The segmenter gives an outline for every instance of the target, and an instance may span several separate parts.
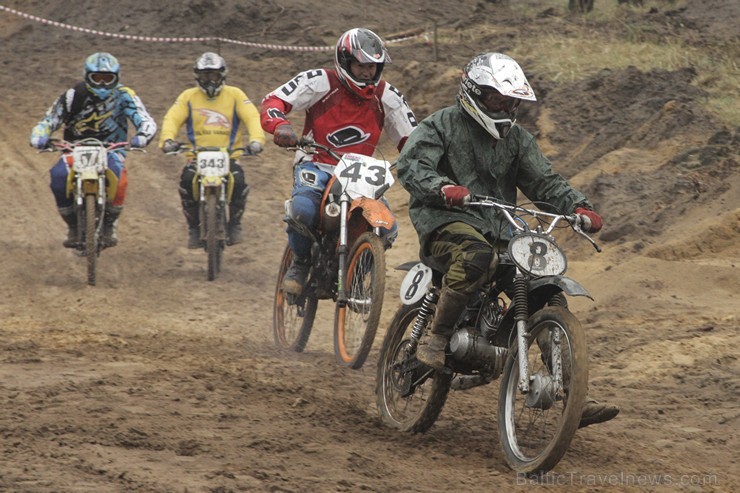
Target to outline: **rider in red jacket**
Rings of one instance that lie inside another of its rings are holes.
[[[340,153],[355,153],[372,156],[384,129],[400,150],[417,123],[413,113],[402,94],[392,85],[381,79],[384,64],[390,62],[390,57],[380,37],[368,29],[354,28],[344,33],[338,40],[335,51],[335,69],[315,69],[302,72],[267,95],[262,102],[261,121],[264,130],[273,134],[275,144],[282,147],[295,147],[299,139],[286,116],[292,111],[305,111],[305,123],[302,134],[320,144],[338,149]],[[297,152],[294,173],[294,186],[288,212],[291,217],[312,229],[316,227],[319,216],[318,210],[324,189],[333,172],[336,160],[325,153],[309,156]],[[310,240],[289,227],[288,235],[293,261],[284,278],[282,288],[286,293],[301,294],[310,263]],[[396,223],[384,233],[389,243],[393,241],[397,233]]]

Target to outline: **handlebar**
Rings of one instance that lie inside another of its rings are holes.
[[[201,152],[215,151],[217,152],[222,151],[227,152],[230,156],[233,152],[242,151],[240,157],[245,156],[254,156],[258,155],[254,153],[247,147],[225,148],[214,146],[195,146],[185,143],[177,142],[178,148],[177,150],[169,152],[165,152],[166,155],[177,155],[186,152],[196,153]]]
[[[75,148],[79,146],[94,146],[103,147],[110,151],[115,150],[120,150],[145,152],[145,150],[141,148],[136,148],[130,147],[130,142],[126,141],[118,142],[104,142],[98,139],[92,138],[88,138],[72,142],[61,139],[50,139],[47,147],[38,151],[39,152],[72,151]]]
[[[539,221],[538,230],[545,234],[549,235],[561,220],[566,221],[573,231],[585,238],[593,245],[597,252],[603,251],[596,243],[582,228],[582,219],[579,215],[574,213],[569,215],[557,214],[526,208],[516,205],[506,204],[493,197],[471,194],[466,201],[465,207],[473,206],[497,208],[502,213],[511,226],[518,232],[522,232],[531,230],[522,217],[526,215],[534,218]],[[541,226],[543,222],[549,225],[543,231]]]
[[[325,152],[338,161],[341,160],[343,153],[336,152],[335,148],[329,147],[322,144],[318,143],[311,139],[306,137],[301,137],[301,138],[296,146],[286,148],[286,150],[293,151],[300,151],[308,155],[317,154],[320,150]],[[390,163],[390,169],[392,170],[396,168],[396,161]]]

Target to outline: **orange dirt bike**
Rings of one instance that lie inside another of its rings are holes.
[[[552,469],[565,454],[578,427],[587,390],[588,357],[585,333],[580,323],[568,309],[565,295],[592,297],[578,282],[564,276],[567,258],[551,233],[559,223],[589,240],[596,249],[601,250],[582,229],[580,216],[554,214],[501,203],[491,197],[473,197],[468,207],[493,207],[509,223],[512,236],[506,251],[499,254],[499,264],[493,278],[477,292],[460,315],[448,346],[445,370],[436,371],[417,360],[416,353],[420,338],[429,328],[434,316],[443,275],[420,262],[411,262],[398,268],[409,271],[401,285],[401,305],[391,322],[381,347],[377,369],[376,392],[378,409],[384,422],[402,431],[425,432],[431,427],[441,413],[450,389],[461,390],[487,384],[500,377],[498,397],[498,422],[499,438],[507,465],[519,473],[540,473]]]
[[[355,369],[362,367],[373,344],[382,308],[385,286],[385,240],[380,237],[381,228],[390,228],[394,222],[393,215],[381,198],[394,181],[389,162],[358,154],[339,155],[334,150],[303,138],[296,149],[306,154],[315,154],[322,150],[340,160],[335,167],[326,166],[325,171],[334,172],[324,192],[320,210],[320,226],[316,233],[290,217],[288,210],[290,201],[286,201],[286,222],[302,234],[312,240],[310,271],[302,293],[298,296],[285,293],[281,290],[282,281],[291,263],[292,253],[289,247],[285,249],[278,273],[274,302],[273,325],[275,343],[280,347],[299,352],[304,350],[312,328],[319,299],[332,299],[336,304],[334,326],[334,351],[339,364]]]
[[[227,243],[228,207],[233,189],[233,177],[230,171],[230,157],[234,151],[243,151],[242,156],[252,155],[247,148],[242,147],[230,149],[217,147],[191,146],[178,142],[179,147],[177,151],[166,153],[171,155],[187,152],[194,154],[194,161],[196,165],[196,175],[193,187],[193,195],[199,206],[199,213],[200,237],[208,257],[208,268],[207,277],[209,281],[214,281],[221,269],[225,247]]]
[[[101,243],[104,216],[107,202],[113,200],[113,190],[108,190],[110,181],[107,177],[108,169],[108,152],[116,150],[133,150],[146,152],[142,149],[128,147],[128,142],[106,143],[94,138],[88,138],[73,143],[61,140],[51,139],[49,147],[41,152],[61,151],[70,167],[67,185],[68,193],[73,196],[75,212],[77,219],[77,249],[87,260],[87,283],[95,286],[96,280],[97,259],[104,247]]]

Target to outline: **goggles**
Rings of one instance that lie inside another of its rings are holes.
[[[222,80],[223,76],[223,72],[219,70],[204,70],[202,71],[196,71],[197,79],[204,82],[218,82]]]
[[[479,100],[486,110],[492,113],[511,113],[517,109],[521,101],[520,99],[502,95],[501,93],[494,89],[484,89],[479,97]]]
[[[117,82],[118,78],[117,74],[110,72],[92,72],[88,74],[88,81],[91,85],[98,86],[106,87],[111,86]]]

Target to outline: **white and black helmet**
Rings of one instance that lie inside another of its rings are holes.
[[[521,100],[536,101],[534,92],[517,62],[508,56],[500,53],[484,53],[473,58],[465,67],[463,71],[459,94],[460,103],[463,109],[496,139],[504,138],[516,120],[517,109]]]
[[[224,84],[228,70],[224,59],[218,54],[211,52],[205,52],[196,61],[193,67],[195,78],[200,88],[207,96],[212,98],[219,94]]]

